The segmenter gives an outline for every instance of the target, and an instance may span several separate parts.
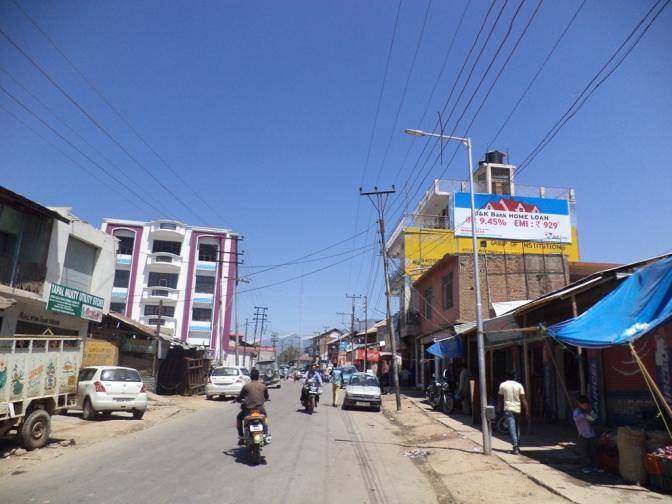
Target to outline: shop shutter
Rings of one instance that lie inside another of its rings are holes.
[[[68,242],[61,283],[64,285],[87,292],[90,292],[93,273],[98,249],[95,247],[75,238],[70,236]]]

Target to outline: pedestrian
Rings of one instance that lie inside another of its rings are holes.
[[[342,373],[340,369],[333,369],[331,378],[332,388],[332,406],[337,407],[338,405],[339,395],[342,382]]]
[[[582,470],[583,474],[588,474],[595,470],[603,472],[596,468],[596,443],[597,437],[592,425],[596,421],[597,417],[596,413],[591,409],[591,405],[588,397],[584,395],[580,395],[578,399],[578,406],[573,413],[573,417],[578,433],[578,446],[581,458]]]
[[[458,391],[460,395],[462,410],[463,414],[467,415],[471,415],[471,397],[470,382],[471,378],[469,369],[468,368],[466,360],[463,360],[461,364],[461,370],[459,374],[459,378]]]
[[[512,445],[512,453],[516,455],[520,454],[520,417],[530,413],[529,411],[523,386],[515,380],[515,374],[510,371],[507,375],[507,380],[500,384],[498,396],[498,403],[499,409],[504,414],[511,439]]]

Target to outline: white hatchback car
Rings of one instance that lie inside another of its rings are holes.
[[[241,366],[221,366],[213,369],[207,381],[205,391],[206,399],[211,400],[215,395],[224,398],[227,396],[237,396],[240,392],[245,384],[251,381],[248,369]]]
[[[134,418],[140,420],[147,408],[148,399],[145,386],[137,370],[131,368],[112,366],[93,366],[80,369],[77,393],[77,407],[82,409],[84,419],[89,420],[95,419],[97,413],[101,412],[106,415],[116,411],[127,411],[132,412]]]

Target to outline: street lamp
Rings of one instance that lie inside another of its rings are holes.
[[[487,400],[485,364],[485,357],[482,315],[481,311],[482,307],[480,287],[480,273],[476,231],[475,198],[472,165],[472,148],[471,139],[427,132],[415,129],[406,129],[405,133],[412,136],[423,137],[433,137],[442,139],[459,141],[467,148],[468,156],[468,167],[470,190],[470,204],[472,236],[474,289],[475,293],[476,312],[479,379],[479,385],[484,455],[489,455],[491,451],[491,445],[490,420],[486,418]]]

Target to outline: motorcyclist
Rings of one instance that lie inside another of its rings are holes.
[[[241,410],[237,416],[237,427],[239,438],[239,445],[244,445],[244,438],[243,423],[244,419],[253,409],[265,415],[264,426],[264,436],[267,444],[271,443],[271,437],[268,427],[268,416],[264,407],[264,403],[270,400],[267,387],[263,383],[259,382],[259,371],[254,367],[250,373],[250,377],[251,381],[244,385],[236,400],[237,402],[241,402]]]
[[[319,388],[321,389],[323,381],[321,375],[317,369],[317,365],[312,364],[304,375],[303,377],[305,385],[311,380],[315,380],[317,383]],[[302,387],[301,396],[300,400],[303,403],[305,399],[306,391],[305,387]],[[316,399],[316,403],[319,402],[319,393]]]

